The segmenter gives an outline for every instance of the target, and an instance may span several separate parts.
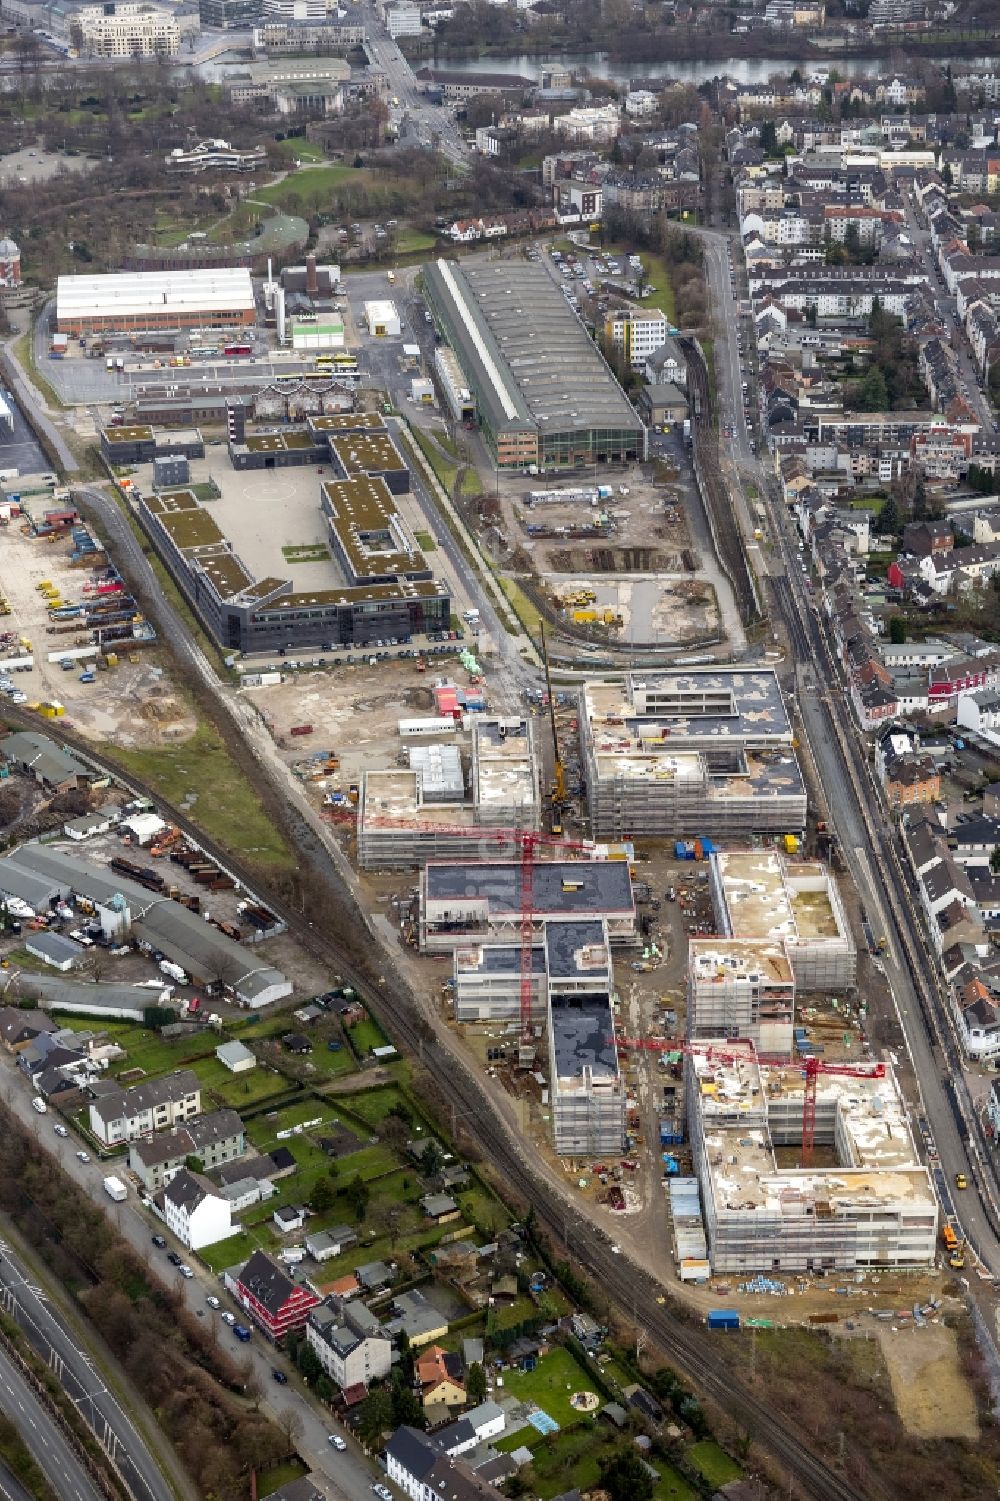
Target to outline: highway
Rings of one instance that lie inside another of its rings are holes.
[[[39,1398],[16,1362],[0,1347],[0,1409],[15,1426],[60,1501],[103,1501],[102,1493],[98,1490],[59,1423]],[[4,1476],[0,1473],[0,1492],[4,1491]],[[14,1481],[20,1493],[24,1493],[18,1482]]]
[[[161,1471],[131,1418],[127,1415],[105,1383],[86,1350],[82,1348],[8,1243],[0,1243],[0,1308],[19,1325],[36,1354],[52,1370],[110,1457],[136,1501],[174,1501],[174,1490]],[[44,1468],[45,1445],[31,1448]],[[13,1109],[25,1092],[17,1088],[9,1102]],[[85,1500],[89,1501],[94,1489],[91,1484]]]

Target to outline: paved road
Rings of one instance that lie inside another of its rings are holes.
[[[115,1222],[122,1236],[162,1282],[175,1287],[196,1316],[205,1318],[217,1338],[235,1359],[249,1359],[253,1378],[263,1393],[261,1408],[278,1423],[291,1410],[301,1427],[293,1441],[301,1457],[311,1468],[324,1472],[343,1501],[369,1501],[373,1472],[349,1434],[312,1400],[284,1360],[257,1331],[249,1346],[238,1342],[227,1325],[205,1304],[210,1293],[235,1313],[241,1312],[214,1275],[190,1258],[196,1276],[183,1279],[166,1259],[168,1253],[152,1245],[152,1233],[164,1233],[174,1249],[187,1254],[159,1221],[141,1207],[134,1192],[125,1203],[111,1205],[102,1186],[107,1167],[93,1160],[85,1164],[76,1159],[77,1141],[73,1135],[63,1140],[46,1130],[47,1122],[38,1129],[39,1144],[58,1160],[61,1167]],[[133,1488],[140,1501],[173,1501],[173,1493],[149,1458],[141,1464],[142,1444],[134,1427],[43,1300],[36,1297],[30,1310],[69,1367],[71,1358],[87,1383],[94,1407],[122,1438],[117,1461],[123,1465],[123,1452],[134,1459],[139,1475]],[[5,1102],[28,1129],[38,1128],[38,1118],[30,1107],[30,1092],[12,1071]],[[0,1282],[14,1287],[21,1302],[31,1301],[30,1283],[5,1247],[0,1265]],[[339,1454],[329,1443],[329,1434],[336,1432],[348,1439],[350,1450]],[[291,1374],[287,1387],[276,1384],[271,1373],[276,1366]],[[89,1421],[88,1402],[79,1406]]]
[[[34,1497],[28,1492],[10,1470],[4,1461],[0,1461],[0,1498],[4,1501],[35,1501]]]
[[[982,422],[984,434],[993,434],[995,423],[991,404],[980,388],[978,373],[974,364],[963,326],[958,318],[956,299],[948,291],[942,279],[934,253],[930,232],[918,216],[918,208],[912,189],[904,188],[902,194],[907,220],[907,228],[926,271],[929,286],[947,326],[947,340],[957,360],[964,395]]]
[[[733,424],[739,465],[738,514],[742,526],[751,526],[743,479],[752,475],[762,497],[769,497],[772,534],[777,544],[770,567],[773,602],[788,630],[796,665],[798,710],[845,859],[864,905],[878,916],[880,932],[899,930],[884,962],[885,974],[920,1087],[923,1109],[936,1144],[943,1173],[937,1184],[945,1213],[960,1207],[963,1227],[990,1272],[1000,1276],[1000,1244],[995,1229],[999,1222],[992,1203],[998,1193],[991,1162],[981,1166],[964,1142],[944,1084],[949,1068],[936,1051],[917,987],[934,1006],[934,968],[915,914],[915,900],[900,873],[893,830],[881,821],[879,795],[872,778],[867,747],[858,734],[810,594],[787,509],[778,495],[774,478],[749,450],[749,438],[743,416],[736,308],[721,236],[702,232],[717,327],[716,350],[721,421]],[[957,1172],[966,1172],[983,1195],[968,1190],[955,1206],[949,1186]],[[908,956],[916,956],[916,974]]]
[[[367,4],[357,8],[352,17],[367,27],[366,50],[373,64],[384,72],[388,80],[390,97],[399,101],[394,111],[406,118],[424,145],[433,146],[457,168],[465,168],[471,154],[449,108],[431,105],[421,89],[409,64],[396,43],[388,34],[375,8]]]
[[[0,1408],[16,1426],[23,1440],[61,1501],[102,1501],[102,1496],[65,1435],[59,1423],[37,1396],[15,1361],[0,1346]]]
[[[164,1476],[132,1419],[127,1415],[109,1389],[84,1348],[32,1278],[16,1252],[6,1243],[0,1243],[0,1307],[20,1325],[33,1349],[56,1374],[66,1392],[113,1459],[137,1501],[174,1501],[174,1489]],[[23,1095],[23,1089],[17,1089],[17,1096]],[[31,1119],[24,1121],[30,1129]]]

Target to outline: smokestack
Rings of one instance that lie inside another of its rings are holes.
[[[315,297],[319,291],[316,260],[315,254],[311,252],[307,255],[306,262],[306,292],[311,297]]]

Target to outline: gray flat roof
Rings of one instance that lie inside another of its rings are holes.
[[[554,1053],[552,1063],[554,1076],[561,1079],[577,1079],[588,1067],[594,1077],[615,1077],[618,1072],[610,996],[605,992],[584,996],[555,996],[551,1003],[551,1030]]]
[[[461,973],[517,975],[520,971],[521,961],[521,949],[519,945],[503,944],[484,944],[473,949],[478,959],[476,963],[464,962],[468,949],[457,950],[464,958],[459,968]],[[533,974],[540,975],[545,972],[545,960],[542,945],[534,944],[531,951],[531,965]]]
[[[463,263],[441,260],[424,268],[435,295],[448,311],[448,330],[463,367],[476,370],[479,398],[488,408],[495,430],[533,426],[542,434],[598,428],[630,429],[642,434],[643,426],[595,345],[543,265],[510,261]]]
[[[544,939],[546,952],[548,973],[555,978],[590,976],[596,986],[609,978],[610,961],[605,924],[600,919],[546,924]]]
[[[633,898],[627,861],[580,861],[539,862],[534,866],[532,904],[536,914],[564,914],[633,911]],[[464,900],[486,900],[492,914],[521,912],[521,862],[431,862],[425,866],[426,892],[429,901]]]

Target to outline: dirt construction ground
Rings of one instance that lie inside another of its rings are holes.
[[[879,1339],[888,1368],[898,1413],[907,1431],[915,1437],[924,1439],[955,1438],[977,1439],[979,1435],[975,1397],[959,1366],[957,1339],[954,1330],[939,1325],[925,1328],[881,1328]]]
[[[186,705],[175,694],[160,664],[160,653],[147,645],[131,651],[124,643],[115,648],[119,664],[88,684],[79,682],[84,666],[93,666],[98,649],[66,671],[47,657],[65,649],[75,650],[90,644],[90,632],[83,623],[77,630],[54,634],[45,601],[37,585],[50,580],[66,605],[83,598],[83,586],[93,578],[92,570],[70,565],[71,543],[68,539],[52,542],[24,535],[15,521],[0,533],[0,593],[9,601],[11,613],[0,618],[0,632],[13,632],[13,642],[0,648],[0,671],[5,656],[25,655],[18,638],[30,640],[34,666],[30,672],[12,674],[12,682],[26,694],[29,702],[57,701],[65,707],[65,719],[87,736],[126,747],[146,747],[190,737],[197,726]]]

